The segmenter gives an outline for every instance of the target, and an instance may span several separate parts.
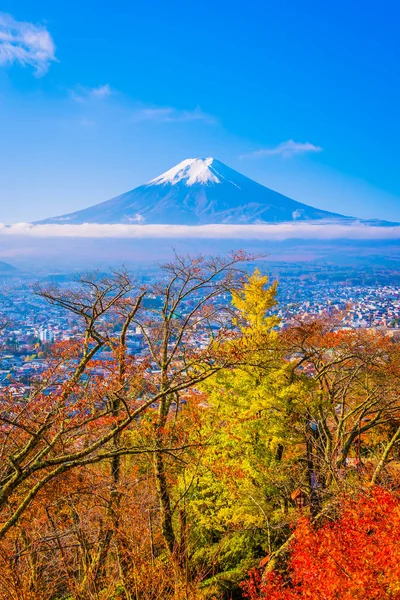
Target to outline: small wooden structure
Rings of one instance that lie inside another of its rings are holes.
[[[307,503],[307,498],[305,493],[299,488],[298,488],[292,492],[291,497],[297,508],[303,508]]]

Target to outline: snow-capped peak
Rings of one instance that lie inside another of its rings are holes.
[[[182,181],[189,187],[197,183],[205,185],[216,184],[222,183],[224,177],[218,173],[213,165],[214,159],[211,157],[207,158],[193,158],[184,160],[169,170],[157,177],[149,181],[148,185],[159,185],[168,184],[175,185]]]

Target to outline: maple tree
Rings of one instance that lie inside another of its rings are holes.
[[[66,289],[50,286],[35,290],[47,301],[78,316],[84,324],[84,335],[81,341],[54,345],[48,371],[34,385],[29,397],[15,398],[11,390],[1,396],[0,433],[2,461],[0,471],[0,539],[4,539],[13,527],[20,529],[23,517],[37,498],[44,500],[43,490],[55,481],[70,481],[69,472],[100,464],[100,473],[108,469],[103,516],[94,547],[87,551],[80,586],[90,585],[95,591],[104,585],[105,571],[112,540],[118,532],[121,517],[123,457],[147,453],[153,456],[153,472],[162,536],[172,557],[180,545],[176,539],[164,454],[175,457],[185,448],[177,439],[166,436],[166,425],[172,407],[179,408],[180,394],[242,359],[243,353],[234,353],[221,341],[240,337],[240,331],[232,326],[228,308],[225,301],[214,303],[230,290],[243,285],[243,274],[238,266],[249,258],[239,252],[225,259],[178,257],[163,267],[164,281],[147,289],[137,288],[126,271],[109,276],[91,275],[81,277],[78,288]],[[131,327],[141,328],[148,353],[138,358],[127,353],[127,336]],[[199,350],[186,343],[196,327],[218,322],[218,329]],[[141,415],[150,412],[154,428],[146,446],[136,442],[134,432],[141,428]],[[122,536],[116,536],[122,572],[126,563],[126,548]],[[161,297],[161,307],[146,308],[144,300],[155,295]],[[59,544],[57,535],[52,542]]]
[[[319,527],[312,525],[309,519],[302,518],[296,528],[293,541],[290,546],[290,556],[283,572],[271,572],[253,571],[249,581],[242,585],[249,600],[290,600],[311,598],[317,600],[352,600],[357,599],[380,600],[387,597],[396,600],[400,598],[400,502],[398,496],[377,486],[370,491],[362,493],[356,498],[346,498],[340,508],[340,514],[336,520],[327,520]]]
[[[352,480],[351,474],[359,476],[362,467],[376,469],[372,482],[376,482],[398,437],[398,430],[400,422],[400,381],[398,365],[398,346],[380,332],[368,330],[342,330],[341,325],[342,313],[334,313],[317,318],[306,319],[294,324],[285,332],[282,342],[287,345],[293,370],[293,377],[304,382],[300,414],[295,426],[302,434],[306,448],[307,476],[311,499],[311,509],[314,516],[320,511],[324,497]]]

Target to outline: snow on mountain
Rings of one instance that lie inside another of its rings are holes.
[[[183,161],[164,173],[145,184],[110,200],[73,213],[47,219],[39,223],[75,224],[92,223],[114,224],[119,223],[193,225],[216,224],[239,224],[272,223],[314,220],[322,220],[354,222],[353,218],[315,208],[291,199],[260,184],[239,173],[214,158],[192,158]]]
[[[213,165],[214,158],[198,159],[187,159],[176,165],[176,166],[150,181],[148,185],[161,185],[169,183],[175,185],[183,181],[187,186],[191,186],[197,183],[200,183],[205,185],[215,183],[222,183],[224,178],[219,174],[218,174]]]

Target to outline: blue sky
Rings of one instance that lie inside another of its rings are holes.
[[[30,221],[75,210],[111,197],[139,185],[187,157],[214,156],[257,181],[299,200],[326,209],[367,218],[378,217],[400,221],[400,179],[398,174],[400,127],[400,39],[398,35],[400,8],[396,2],[295,0],[234,2],[205,0],[201,2],[166,1],[100,3],[96,1],[2,0],[0,24],[0,222]]]

